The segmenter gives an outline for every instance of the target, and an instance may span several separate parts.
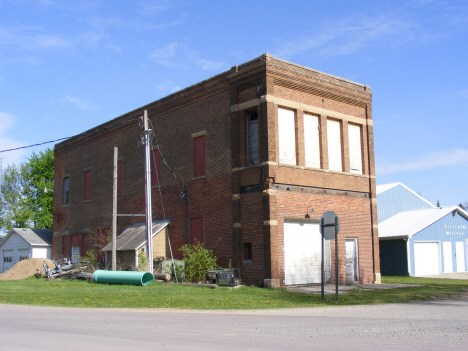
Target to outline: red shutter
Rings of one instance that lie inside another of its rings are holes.
[[[121,186],[121,161],[118,161],[117,166],[117,193],[120,194],[122,193]]]
[[[197,242],[203,243],[203,219],[201,218],[190,219],[190,234],[191,244],[193,245]]]
[[[160,185],[161,177],[160,160],[161,162],[160,151],[156,149],[152,151],[151,166],[151,185],[154,186]]]
[[[195,140],[194,141],[194,177],[199,177],[205,175],[205,137],[204,135],[193,139]]]
[[[81,252],[81,256],[86,256],[86,255],[88,251],[88,234],[86,233],[84,234],[82,234],[82,241]]]
[[[85,182],[84,197],[84,201],[90,200],[90,195],[91,191],[90,187],[91,187],[90,181],[91,183],[91,170],[87,170],[89,171],[85,171]]]
[[[62,256],[64,257],[68,257],[69,255],[69,249],[68,240],[68,236],[63,236],[62,239]]]

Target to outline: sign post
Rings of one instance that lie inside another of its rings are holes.
[[[320,231],[322,235],[322,249],[321,272],[321,295],[324,299],[324,240],[335,240],[335,268],[336,296],[336,300],[338,300],[338,246],[337,242],[338,240],[337,236],[340,229],[340,222],[339,218],[334,211],[329,211],[324,213],[320,221]]]

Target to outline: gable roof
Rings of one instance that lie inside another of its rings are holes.
[[[140,222],[132,225],[128,227],[117,237],[116,246],[117,251],[136,250],[143,246],[147,241],[145,228],[146,222]],[[159,232],[172,222],[169,218],[166,220],[158,220],[152,222],[153,237],[159,233]],[[112,241],[100,251],[112,251]]]
[[[23,238],[27,242],[32,246],[52,246],[52,229],[41,229],[19,228],[12,228],[8,234],[0,243],[0,248],[13,234],[17,234]]]
[[[455,210],[466,219],[468,220],[468,213],[458,206],[450,206],[446,207],[438,208],[404,211],[399,213],[378,224],[378,228],[379,238],[404,237],[411,237],[430,225],[434,223],[448,214],[454,212]]]
[[[401,182],[397,182],[395,183],[391,183],[379,185],[376,186],[376,194],[378,195],[387,191],[393,188],[398,185],[403,187],[407,190],[411,192],[413,194],[418,197],[432,207],[432,208],[436,208],[436,206],[431,203],[420,195],[415,192],[402,183]]]

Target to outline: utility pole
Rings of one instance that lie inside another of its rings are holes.
[[[146,224],[147,246],[147,253],[148,269],[151,274],[153,274],[153,253],[152,230],[152,208],[151,185],[151,156],[150,143],[152,130],[148,126],[148,117],[147,110],[144,110],[143,123],[144,121],[144,131],[145,153],[145,185],[146,194],[145,198],[146,204]]]
[[[3,158],[0,158],[0,187],[1,189],[3,178],[3,173],[2,160],[6,158],[5,157],[1,157]]]
[[[112,271],[116,271],[116,248],[117,214],[117,195],[118,173],[118,148],[114,146],[114,157],[113,180],[113,204],[112,227]]]

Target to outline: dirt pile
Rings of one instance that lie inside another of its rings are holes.
[[[42,258],[33,258],[31,259],[23,260],[15,264],[14,266],[4,273],[0,274],[0,280],[17,280],[24,279],[36,274],[37,269],[43,269],[42,263],[46,260],[47,265],[52,269],[56,267],[51,260]]]

